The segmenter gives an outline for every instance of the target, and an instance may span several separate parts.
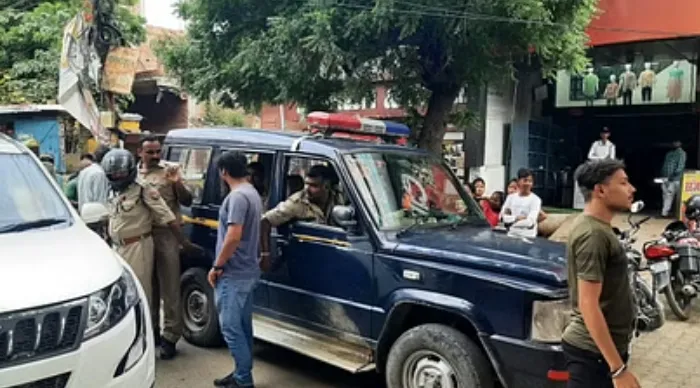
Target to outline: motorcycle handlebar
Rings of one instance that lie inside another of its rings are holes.
[[[639,227],[643,224],[650,220],[652,218],[651,216],[647,216],[636,223],[636,226]]]

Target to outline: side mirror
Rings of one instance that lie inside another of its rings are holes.
[[[349,206],[344,206],[338,205],[333,208],[331,215],[334,222],[339,226],[344,228],[348,230],[354,230],[357,225],[357,221],[355,215],[355,211],[353,207]]]
[[[105,205],[101,203],[96,202],[84,204],[80,212],[81,217],[86,224],[93,224],[103,222],[107,220],[109,216],[109,212]]]
[[[641,211],[644,207],[645,205],[643,201],[637,201],[632,204],[630,209],[631,213],[637,213]]]

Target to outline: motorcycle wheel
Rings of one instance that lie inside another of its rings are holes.
[[[636,284],[637,284],[638,301],[642,300],[646,301],[645,306],[640,306],[640,310],[650,319],[649,323],[649,327],[643,330],[648,332],[657,330],[665,324],[665,310],[663,305],[657,296],[652,291],[651,287],[645,282],[639,279]]]
[[[683,294],[681,289],[683,285],[682,276],[677,271],[677,275],[672,279],[670,284],[664,289],[664,294],[670,308],[677,318],[682,321],[687,321],[690,317],[691,299]]]

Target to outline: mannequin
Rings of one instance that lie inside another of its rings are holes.
[[[680,100],[682,93],[682,84],[684,72],[680,67],[680,61],[674,61],[669,72],[669,78],[667,90],[667,96],[670,103],[676,103]]]
[[[582,91],[584,95],[586,103],[586,106],[593,106],[599,90],[599,78],[594,72],[594,68],[588,68],[587,73],[584,77],[582,83]]]
[[[645,70],[640,74],[639,79],[639,84],[641,88],[642,96],[642,102],[652,102],[652,93],[653,87],[656,82],[656,75],[655,71],[651,69],[651,63],[648,62],[644,64]]]
[[[607,102],[607,106],[612,106],[617,105],[617,100],[619,96],[619,90],[620,88],[615,75],[610,75],[610,81],[607,85],[604,92],[604,96]]]
[[[636,75],[632,70],[632,64],[625,64],[625,71],[620,77],[620,87],[623,99],[623,105],[632,105],[632,97],[634,89],[637,87],[637,79]]]

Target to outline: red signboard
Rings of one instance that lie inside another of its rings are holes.
[[[598,17],[593,20],[587,31],[590,37],[590,46],[596,46],[627,42],[655,40],[694,36],[700,36],[700,0],[676,0],[670,1],[648,0],[599,0],[598,6],[600,10]]]

